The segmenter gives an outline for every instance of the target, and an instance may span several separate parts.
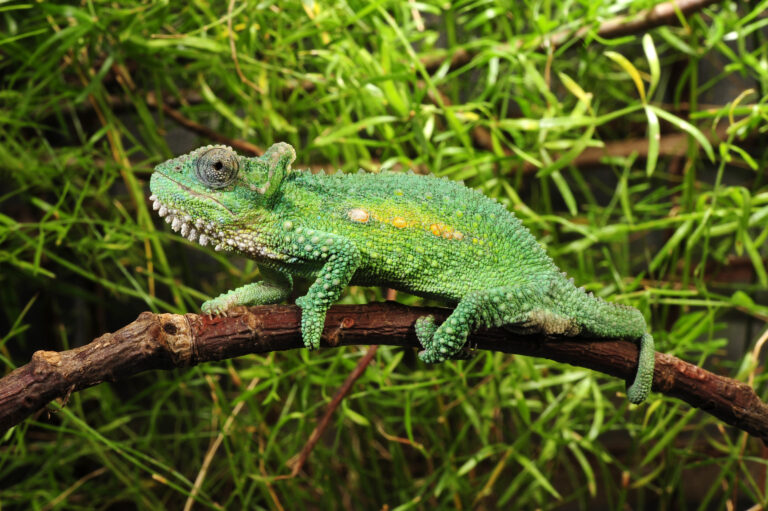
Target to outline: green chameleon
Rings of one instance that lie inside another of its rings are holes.
[[[306,295],[295,300],[302,311],[301,326],[303,342],[310,349],[318,348],[326,313],[347,285],[384,286],[457,304],[453,313],[438,327],[431,316],[421,317],[414,327],[424,350],[418,355],[423,362],[439,362],[459,357],[469,333],[481,326],[505,326],[519,332],[541,332],[547,335],[637,339],[641,350],[635,381],[626,389],[630,402],[641,403],[651,390],[654,362],[654,344],[641,313],[634,308],[606,302],[578,288],[557,267],[520,220],[498,203],[476,191],[450,180],[407,173],[316,174],[290,169],[296,153],[290,145],[277,142],[262,157],[246,158],[223,146],[206,146],[156,166],[150,182],[154,210],[189,240],[256,259],[264,280],[239,287],[202,304],[203,313],[220,314],[235,305],[278,303],[290,295],[293,275],[314,280]]]

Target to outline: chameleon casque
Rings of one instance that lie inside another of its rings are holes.
[[[454,312],[438,327],[431,316],[421,317],[414,327],[424,350],[418,355],[423,362],[440,362],[458,356],[470,332],[482,326],[503,326],[521,332],[541,332],[547,335],[630,339],[639,341],[640,355],[635,381],[626,389],[630,402],[641,403],[650,392],[654,362],[654,344],[641,313],[634,308],[606,302],[578,288],[561,272],[521,221],[497,202],[454,181],[409,173],[316,174],[290,169],[296,153],[287,143],[276,143],[262,157],[243,157],[226,146],[207,146],[157,165],[150,182],[154,210],[189,240],[256,259],[263,279],[225,293],[201,305],[204,313],[221,314],[234,305],[278,303],[289,296],[295,276],[314,280],[306,295],[295,300],[302,310],[301,329],[304,344],[311,349],[318,348],[326,312],[348,285],[383,286],[456,304]]]

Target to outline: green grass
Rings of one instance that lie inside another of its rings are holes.
[[[766,2],[715,4],[677,24],[610,40],[591,33],[552,49],[543,44],[548,37],[652,6],[653,2],[480,2],[235,2],[229,31],[227,2],[143,3],[90,1],[61,5],[46,2],[0,3],[0,298],[0,359],[6,372],[27,362],[34,349],[69,349],[122,326],[144,311],[196,312],[205,298],[258,277],[253,262],[225,257],[175,236],[151,211],[146,184],[153,165],[211,140],[181,126],[160,107],[164,104],[225,137],[245,140],[263,148],[282,140],[298,148],[297,165],[349,171],[413,168],[464,181],[513,209],[575,281],[602,296],[640,308],[649,320],[660,350],[750,383],[766,398],[766,378],[752,352],[768,318],[768,184],[766,180],[768,108]],[[226,431],[199,484],[195,509],[371,509],[496,508],[545,509],[716,509],[768,504],[765,454],[759,442],[674,399],[655,393],[643,407],[627,405],[622,382],[587,370],[527,357],[485,353],[471,361],[426,368],[411,351],[383,347],[338,411],[298,479],[274,479],[291,472],[286,463],[300,451],[330,400],[366,349],[347,349],[252,356],[175,372],[153,372],[75,393],[67,403],[11,429],[0,442],[0,509],[181,509],[192,491],[210,444]],[[588,166],[582,159],[593,148],[635,138],[635,146]],[[355,304],[382,298],[381,290],[352,289],[342,301]],[[655,136],[681,138],[674,154]],[[470,56],[452,67],[449,57],[461,49]]]

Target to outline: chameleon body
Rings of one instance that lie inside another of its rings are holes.
[[[424,362],[439,362],[459,356],[470,332],[482,326],[504,326],[519,331],[552,335],[634,339],[640,343],[640,358],[635,380],[627,389],[629,401],[642,402],[650,391],[654,361],[653,340],[639,311],[630,307],[606,302],[578,288],[557,267],[520,220],[500,204],[454,181],[409,173],[316,174],[290,169],[296,154],[290,145],[278,142],[261,157],[246,158],[223,146],[207,146],[156,166],[150,184],[155,209],[177,231],[192,241],[256,259],[264,280],[239,287],[202,304],[204,313],[221,314],[234,305],[277,303],[289,297],[294,276],[315,280],[306,294],[295,301],[302,309],[301,331],[306,347],[318,348],[326,312],[348,285],[380,285],[455,304],[454,312],[439,327],[429,315],[418,320],[415,330],[424,349],[419,355]]]

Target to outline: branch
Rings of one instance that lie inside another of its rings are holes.
[[[605,142],[602,147],[588,147],[570,162],[569,166],[580,167],[586,167],[599,165],[604,157],[626,157],[634,153],[643,158],[648,157],[649,145],[648,137]],[[687,154],[690,136],[686,133],[671,133],[659,137],[658,152],[660,156],[683,156]],[[470,135],[476,145],[491,152],[495,150],[492,135],[488,128],[477,124],[470,131]],[[727,138],[730,125],[722,121],[714,130],[707,130],[704,134],[709,141],[716,144]],[[540,167],[528,161],[522,161],[522,172],[527,173],[538,171]],[[452,106],[452,101],[446,95],[439,91],[441,103],[447,106]],[[507,157],[513,156],[514,152],[507,145],[502,145],[501,149]],[[440,104],[429,90],[428,95],[434,104]],[[750,134],[742,140],[752,139],[756,135]],[[417,86],[424,88],[425,84],[420,81]],[[502,139],[501,144],[505,144]]]
[[[117,381],[147,370],[183,367],[250,354],[303,348],[300,338],[300,310],[297,306],[275,305],[235,309],[230,316],[213,318],[195,314],[153,314],[145,311],[133,322],[114,333],[104,334],[85,346],[61,352],[39,351],[33,354],[31,362],[0,379],[0,431],[9,428],[41,409],[52,400],[67,397],[73,392],[107,381]],[[678,398],[768,443],[768,406],[761,401],[749,385],[714,374],[669,355],[657,353],[653,390]],[[585,367],[627,380],[634,377],[637,361],[637,346],[632,342],[620,340],[552,339],[537,335],[514,335],[502,329],[477,331],[470,339],[472,344],[482,349],[540,357]],[[439,323],[448,316],[450,309],[408,307],[389,302],[357,306],[334,306],[328,311],[322,346],[329,347],[363,344],[419,347],[412,325],[417,318],[426,314],[434,314]]]
[[[674,0],[660,3],[651,8],[643,10],[635,14],[618,16],[602,22],[597,27],[591,26],[582,27],[576,30],[565,30],[540,36],[537,45],[539,50],[545,50],[562,45],[571,40],[582,39],[593,31],[600,37],[608,39],[644,32],[663,25],[672,25],[678,21],[678,11],[683,16],[689,16],[714,3],[721,3],[723,0]],[[450,60],[450,68],[455,69],[468,63],[476,56],[478,50],[459,48],[450,54],[430,55],[421,58],[421,62],[429,72],[437,70],[446,60]],[[522,38],[510,44],[506,43],[499,46],[499,49],[513,52],[519,50],[526,42]]]
[[[688,16],[712,4],[720,2],[722,0],[674,0],[668,2],[660,3],[649,9],[644,10],[632,15],[622,15],[602,22],[596,30],[597,35],[603,38],[614,38],[644,32],[663,25],[670,25],[679,21],[678,12],[683,16]],[[593,27],[583,27],[574,33],[566,32],[558,32],[549,39],[549,44],[559,46],[572,38],[582,39],[591,31]]]
[[[646,158],[648,154],[649,138],[634,138],[607,142],[601,147],[589,147],[585,149],[568,164],[578,168],[599,165],[604,157],[626,157],[635,152],[640,158]],[[687,133],[672,133],[660,136],[658,151],[660,156],[671,157],[686,156],[690,137]],[[704,134],[709,141],[715,144],[727,139],[727,131],[730,126],[726,123],[720,123],[714,131],[707,130]],[[536,171],[540,168],[527,161],[523,163],[523,172],[531,172]],[[491,149],[490,134],[487,143]],[[755,135],[749,135],[750,140]],[[487,142],[478,142],[482,144]]]
[[[612,38],[647,31],[660,26],[674,24],[679,21],[678,13],[684,17],[692,15],[710,5],[721,2],[723,0],[675,0],[658,4],[651,8],[640,12],[634,15],[621,16],[602,22],[598,30],[598,36]]]

